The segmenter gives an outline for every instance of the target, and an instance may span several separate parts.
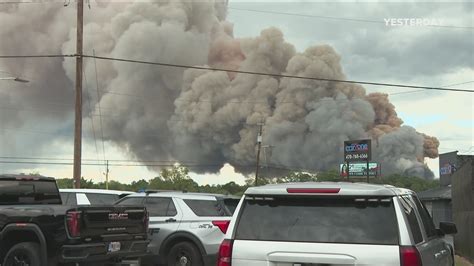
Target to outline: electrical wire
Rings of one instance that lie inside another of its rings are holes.
[[[394,95],[407,94],[421,92],[426,91],[424,90],[416,90],[414,91],[401,92],[393,93],[389,93],[388,95],[392,96]],[[472,83],[474,82],[474,81],[468,81],[466,82],[458,83],[447,85],[441,86],[444,87],[449,87],[461,85]]]
[[[331,16],[315,15],[296,13],[285,12],[275,11],[263,10],[251,9],[231,7],[228,7],[228,9],[233,10],[250,12],[259,13],[273,14],[289,16],[293,16],[311,18],[331,20],[338,20],[355,22],[368,23],[378,24],[385,25],[386,23],[381,20],[373,20],[356,18],[338,17]],[[474,27],[470,26],[466,26],[444,25],[426,25],[426,27],[443,28],[449,28],[469,30],[473,30]]]
[[[83,68],[83,75],[87,93],[86,94],[88,105],[90,110],[92,110],[91,103],[91,97],[89,91],[91,91],[87,89],[89,87],[88,85],[85,68]],[[94,142],[96,152],[97,160],[99,159],[99,154],[98,150],[96,134],[95,135],[94,120],[92,115],[90,118],[91,124],[91,126]],[[104,162],[105,164],[105,159]]]
[[[130,63],[150,65],[178,68],[194,69],[210,71],[217,71],[244,74],[282,78],[288,78],[310,80],[333,82],[352,84],[354,84],[394,87],[403,88],[409,88],[431,90],[458,92],[464,92],[473,93],[474,90],[467,90],[451,88],[434,87],[388,83],[374,82],[364,81],[348,80],[334,79],[315,77],[310,77],[273,73],[269,73],[252,71],[236,70],[209,67],[188,65],[167,63],[147,61],[112,57],[89,55],[81,55],[85,58],[95,58],[95,59]],[[0,58],[30,58],[53,57],[74,57],[78,55],[20,55],[0,55]]]
[[[300,17],[321,19],[328,20],[334,20],[355,22],[362,23],[368,23],[382,25],[387,24],[381,20],[374,20],[358,18],[339,17],[333,16],[316,15],[297,13],[266,10],[253,9],[232,7],[227,7],[228,10],[232,10],[248,12],[280,15]],[[442,25],[426,25],[426,27],[435,28],[441,28],[450,29],[448,28],[458,29],[473,30],[474,27],[470,26],[443,25]],[[4,2],[0,2],[0,4],[57,4],[53,1],[49,2],[37,2],[15,1],[8,1]],[[150,4],[159,3],[159,1],[142,1],[139,3],[148,3]],[[120,1],[114,3],[135,3],[136,2],[130,1]],[[60,2],[56,2],[59,4],[67,5]],[[89,8],[90,10],[90,1],[88,1]]]
[[[106,160],[105,155],[105,145],[103,128],[102,115],[102,109],[100,103],[101,95],[100,97],[99,88],[98,76],[97,63],[95,58],[94,59],[94,63],[95,75],[96,85],[97,99],[97,103],[99,115],[100,126],[101,134],[102,145],[104,164]],[[93,55],[95,56],[95,51],[93,48]]]

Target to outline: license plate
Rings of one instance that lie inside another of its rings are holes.
[[[121,243],[119,242],[110,242],[108,246],[108,252],[115,252],[120,250],[121,248]]]

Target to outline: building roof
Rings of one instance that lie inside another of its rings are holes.
[[[440,187],[424,191],[417,193],[418,197],[422,200],[451,200],[451,186],[442,186],[444,187]]]

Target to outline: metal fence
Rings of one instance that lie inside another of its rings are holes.
[[[452,197],[453,219],[457,226],[458,232],[455,236],[455,242],[456,252],[460,255],[474,262],[474,174],[473,172],[474,160],[472,156],[469,158],[465,158],[458,169],[452,176],[451,180],[452,184]]]

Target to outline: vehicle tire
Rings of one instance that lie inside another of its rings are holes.
[[[202,258],[201,254],[199,250],[193,243],[187,242],[179,242],[171,247],[167,256],[167,266],[203,266]]]
[[[2,265],[5,266],[40,266],[41,264],[40,247],[38,243],[32,242],[26,242],[20,243],[15,245],[8,251],[6,256]]]

